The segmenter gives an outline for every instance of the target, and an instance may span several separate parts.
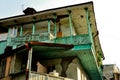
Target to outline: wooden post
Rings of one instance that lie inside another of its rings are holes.
[[[92,43],[93,50],[96,54],[96,51],[95,44],[93,39],[91,27],[89,19],[90,17],[89,18],[89,13],[88,8],[85,8],[86,17],[86,21],[88,30],[88,32],[90,39],[91,43]],[[97,60],[97,58],[95,54],[94,53],[95,57],[96,62]],[[98,66],[99,66],[98,62],[97,65]]]
[[[73,31],[72,27],[73,29],[72,22],[71,11],[68,11],[69,16],[69,20],[70,30],[70,35],[71,37],[73,35]]]
[[[30,48],[28,54],[28,56],[27,66],[26,75],[26,80],[29,80],[31,77],[31,68],[32,64],[31,66],[32,62],[32,54],[33,50],[34,49]]]
[[[71,42],[72,45],[73,43],[73,36],[72,38],[73,34],[73,30],[72,27],[73,29],[72,22],[71,11],[69,10],[68,12],[69,16],[69,20],[70,30]]]
[[[9,74],[10,70],[11,59],[11,56],[9,57],[7,57],[6,64],[5,76],[6,78]]]
[[[24,35],[23,34],[23,29],[21,24],[20,29],[20,36]]]
[[[36,28],[35,23],[33,23],[32,30],[32,35],[36,34],[35,33],[35,26]]]
[[[50,35],[50,20],[48,20],[48,32]]]
[[[86,21],[88,30],[88,33],[90,37],[91,42],[93,43],[92,31],[91,28],[89,20],[89,13],[88,8],[85,8],[86,17]]]
[[[11,28],[8,29],[7,41],[7,46],[10,46],[11,38]]]
[[[55,13],[54,16],[54,37],[56,38],[57,31],[56,28],[57,27],[56,20],[57,17]]]

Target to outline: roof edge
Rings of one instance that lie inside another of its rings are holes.
[[[37,12],[33,14],[29,14],[32,15],[43,12],[54,10],[59,9],[70,7],[74,7],[75,6],[88,4],[93,4],[93,1],[88,1],[90,2],[86,2],[77,4],[73,4],[65,6],[53,8],[40,11]],[[20,15],[9,17],[4,18],[0,19],[0,21],[3,20],[9,19],[12,18],[25,16],[29,16],[30,15],[26,15],[22,14]]]

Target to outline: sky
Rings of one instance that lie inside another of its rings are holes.
[[[105,61],[104,59],[103,64],[116,64],[119,68],[120,70],[120,61],[119,63],[120,57],[120,46],[119,48],[120,42],[120,19],[120,5],[119,0],[92,0],[90,1],[93,1],[94,5],[95,16],[96,18],[97,28],[99,32],[99,37],[102,49],[105,56]],[[36,11],[46,10],[47,9],[59,7],[65,6],[73,4],[77,4],[82,3],[89,2],[90,0],[0,0],[0,19],[13,16],[20,15],[24,13],[22,11],[28,7],[32,7],[35,8]]]

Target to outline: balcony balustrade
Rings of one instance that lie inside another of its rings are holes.
[[[49,41],[53,39],[53,38],[52,34],[48,33],[40,33],[42,34],[38,34],[26,36],[19,36],[12,38],[11,39],[11,43],[9,44],[14,45],[18,45],[22,44],[26,42],[35,41],[43,41],[41,42],[45,41],[43,42],[48,41],[49,43]]]
[[[82,35],[72,36],[59,38],[54,39],[55,44],[56,43],[65,44],[70,44],[79,45],[90,44],[91,43],[90,38],[88,34],[86,34]]]
[[[13,38],[11,38],[11,45],[18,45],[22,44],[26,42],[34,41],[43,42],[55,43],[64,44],[68,44],[79,45],[90,44],[91,43],[89,35],[88,34],[73,36],[64,37],[58,38],[54,38],[51,34],[47,33],[42,33],[44,34],[38,34],[26,36],[20,36]]]

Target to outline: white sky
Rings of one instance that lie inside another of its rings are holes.
[[[119,0],[92,0],[94,3],[95,17],[96,15],[97,29],[98,27],[100,41],[102,48],[103,52],[105,56],[104,64],[117,64],[117,65],[120,69],[120,61],[119,63],[120,57],[120,46],[119,48],[120,42],[120,35],[119,37],[120,31],[119,32],[120,22],[120,5]],[[82,3],[90,1],[91,0],[0,0],[0,19],[12,16],[23,14],[22,11],[24,9],[27,7],[32,7],[36,9],[38,11],[51,8],[57,7],[64,6],[72,4],[75,4]]]

